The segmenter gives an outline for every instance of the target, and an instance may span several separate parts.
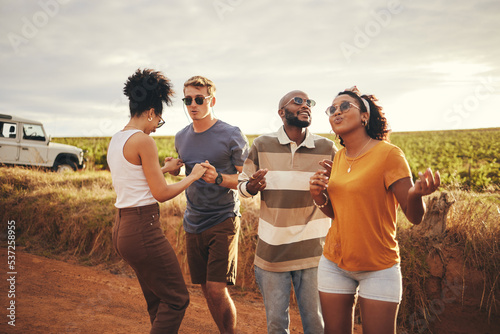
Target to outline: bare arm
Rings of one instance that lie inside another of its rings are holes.
[[[269,169],[259,169],[258,152],[257,148],[254,142],[250,149],[248,156],[244,163],[242,172],[239,174],[238,181],[239,179],[238,189],[240,194],[243,198],[247,198],[255,196],[259,191],[263,191],[267,187],[266,179],[266,175]]]
[[[390,188],[396,197],[405,215],[411,223],[416,225],[420,223],[426,211],[426,207],[422,197],[432,193],[438,189],[440,184],[440,176],[438,171],[433,176],[431,169],[429,168],[423,173],[419,172],[419,178],[413,185],[413,181],[409,177],[401,179],[393,183]]]
[[[186,189],[186,188],[203,175],[205,168],[198,164],[193,169],[190,175],[179,182],[168,185],[164,177],[158,161],[158,154],[156,145],[153,139],[146,135],[140,135],[134,140],[128,148],[138,153],[146,178],[152,194],[155,199],[160,202],[164,202],[176,196]]]
[[[267,174],[268,170],[269,169],[259,169],[259,170],[254,173],[254,174],[250,176],[250,180],[248,180],[244,186],[246,187],[246,191],[251,195],[254,196],[260,191],[264,190],[267,187],[265,175]]]
[[[223,179],[221,184],[219,186],[228,188],[233,189],[237,189],[238,181],[238,174],[242,172],[243,166],[235,166],[238,173],[234,174],[221,174]],[[204,175],[203,174],[203,179],[208,183],[215,183],[218,173],[215,168],[215,167],[211,165],[208,161],[200,164],[207,169]]]
[[[329,160],[324,160],[319,163],[325,169],[319,170],[310,178],[310,192],[313,199],[316,204],[324,214],[333,219],[334,217],[334,213],[331,201],[327,192],[327,190],[331,169],[332,162]]]

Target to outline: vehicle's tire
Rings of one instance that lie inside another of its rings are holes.
[[[64,163],[66,164],[61,164],[57,166],[56,172],[61,173],[70,172],[74,172],[76,169],[76,167],[74,167],[69,164],[68,164]]]
[[[59,173],[69,172],[73,172],[77,170],[77,166],[76,163],[71,160],[67,158],[66,159],[56,162],[54,166],[54,171],[58,172]]]

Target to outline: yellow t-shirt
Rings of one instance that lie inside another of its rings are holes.
[[[381,142],[356,159],[347,158],[352,165],[350,174],[346,171],[350,168],[346,161],[345,148],[341,149],[334,158],[328,189],[328,193],[333,206],[335,216],[325,241],[324,256],[345,270],[354,271],[370,271],[386,269],[400,261],[399,248],[396,239],[396,210],[399,204],[389,187],[394,182],[406,177],[411,177],[411,171],[401,149],[385,141]]]

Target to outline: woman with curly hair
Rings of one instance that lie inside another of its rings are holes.
[[[167,184],[163,174],[177,170],[183,163],[178,159],[166,158],[164,167],[160,168],[156,143],[149,135],[165,123],[162,118],[163,102],[171,106],[172,87],[169,80],[159,72],[147,69],[142,71],[138,70],[128,78],[124,91],[130,102],[130,120],[124,128],[113,136],[109,144],[107,157],[117,198],[115,205],[118,209],[113,228],[113,244],[118,254],[134,269],[145,297],[152,327],[150,333],[177,333],[189,302],[189,296],[175,252],[166,238],[160,226],[158,202],[164,202],[178,195],[204,174],[206,168],[199,164],[195,165],[190,175],[178,183]]]
[[[438,171],[433,175],[431,170],[427,169],[414,184],[408,164],[402,151],[388,142],[389,126],[374,95],[363,95],[354,87],[338,94],[326,112],[333,130],[340,138],[342,148],[335,156],[333,161],[322,161],[321,165],[326,169],[317,171],[310,179],[310,191],[315,204],[334,221],[328,233],[318,271],[318,286],[325,325],[325,333],[352,333],[356,296],[359,296],[363,333],[395,333],[397,314],[402,295],[402,282],[399,250],[396,238],[396,210],[399,205],[410,222],[419,225],[425,212],[425,205],[422,197],[433,193],[441,185]]]

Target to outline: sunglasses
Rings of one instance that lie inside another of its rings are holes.
[[[156,128],[159,128],[165,124],[165,122],[160,115],[160,120]]]
[[[294,103],[298,105],[302,105],[305,102],[308,107],[314,107],[316,104],[317,103],[313,100],[307,99],[307,100],[300,97],[293,97],[289,102],[285,104],[282,108],[285,108],[289,103],[293,101]]]
[[[352,106],[360,110],[360,108],[354,104],[348,101],[342,101],[339,106],[332,105],[325,110],[325,112],[328,116],[332,116],[337,110],[338,109],[342,114],[347,112],[350,108]]]
[[[194,99],[197,105],[201,105],[204,103],[205,99],[211,98],[211,96],[201,97],[197,96],[199,97],[195,97]],[[185,105],[189,106],[192,104],[193,98],[191,97],[186,97],[181,100],[183,101]]]

